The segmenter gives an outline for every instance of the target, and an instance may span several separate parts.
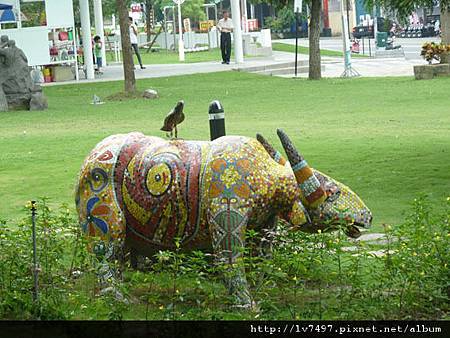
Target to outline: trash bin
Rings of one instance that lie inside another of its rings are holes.
[[[387,32],[377,32],[376,41],[376,46],[379,48],[384,48],[386,47],[388,34]]]
[[[331,32],[332,34],[331,28],[323,28],[322,33],[322,35],[320,36],[325,37],[330,37],[332,36]]]

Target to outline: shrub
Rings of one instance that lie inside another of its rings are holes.
[[[33,301],[32,292],[34,288],[33,271],[32,229],[30,216],[25,217],[16,225],[10,225],[4,221],[0,223],[0,318],[27,319],[31,318],[52,319],[66,319],[68,315],[62,305],[65,299],[69,280],[68,265],[68,257],[77,237],[74,218],[67,206],[63,205],[57,214],[47,204],[47,198],[38,202],[39,212],[36,222],[36,234],[38,246],[37,252],[38,264],[39,295],[37,303]],[[79,259],[73,258],[72,264],[78,263]],[[25,209],[29,213],[30,204]]]
[[[430,43],[428,42],[422,45],[421,56],[430,64],[432,64],[433,60],[438,60],[436,61],[441,62],[444,58],[443,56],[448,54],[450,51],[450,45],[447,45],[442,43],[438,44],[439,43],[432,42]]]
[[[281,32],[285,31],[289,32],[291,27],[295,21],[295,15],[292,8],[288,7],[282,7],[278,12],[276,17],[266,17],[265,22],[266,26],[274,32]]]
[[[31,221],[29,215],[16,225],[11,225],[0,218],[0,319],[7,319],[132,319],[347,319],[442,319],[449,310],[449,284],[450,238],[448,230],[450,223],[450,196],[446,201],[443,212],[435,212],[426,197],[417,197],[412,204],[412,209],[402,224],[393,226],[386,225],[384,242],[365,242],[348,239],[343,230],[330,233],[307,234],[300,232],[290,232],[280,223],[275,230],[261,234],[254,230],[247,230],[247,244],[240,262],[244,267],[253,300],[259,305],[259,312],[239,311],[233,308],[222,281],[223,273],[229,270],[226,264],[215,262],[214,256],[200,251],[182,252],[178,240],[176,250],[158,252],[144,272],[124,268],[124,280],[117,281],[118,290],[129,299],[125,302],[109,294],[99,295],[96,283],[94,260],[86,248],[87,244],[71,211],[65,205],[55,212],[49,208],[45,199],[38,203],[37,233],[40,268],[39,277],[39,302],[34,302],[32,296],[33,285],[32,264]],[[258,254],[262,235],[274,243],[272,253],[263,257]],[[77,272],[76,280],[71,272]]]

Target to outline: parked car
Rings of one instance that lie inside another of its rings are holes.
[[[373,25],[367,26],[360,25],[358,26],[353,27],[352,33],[354,38],[356,39],[360,39],[363,37],[374,38],[374,34]],[[377,21],[378,31],[383,32],[381,31],[386,31],[385,28],[385,19],[381,17],[377,17]]]

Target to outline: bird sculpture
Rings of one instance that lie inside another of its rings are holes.
[[[184,101],[180,100],[173,109],[169,112],[165,118],[163,126],[160,130],[168,132],[167,133],[167,137],[173,137],[173,131],[175,134],[175,138],[177,138],[177,125],[181,124],[184,120],[185,116],[183,112],[184,105]]]

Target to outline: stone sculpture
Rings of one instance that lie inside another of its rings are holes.
[[[226,262],[231,270],[226,275],[226,283],[238,306],[252,306],[245,275],[236,265],[245,244],[246,229],[253,229],[260,232],[274,227],[278,220],[283,220],[286,227],[309,232],[331,229],[338,224],[344,225],[349,236],[356,237],[360,234],[357,227],[370,227],[372,219],[371,213],[359,197],[345,185],[310,167],[283,132],[279,129],[278,133],[288,157],[289,163],[259,134],[258,140],[239,136],[225,136],[210,142],[175,140],[168,140],[136,133],[110,136],[98,144],[84,162],[80,173],[76,195],[76,203],[80,224],[85,234],[93,238],[93,251],[105,261],[115,258],[124,248],[149,257],[161,250],[175,248],[177,241],[182,250],[209,250],[214,252],[218,260]],[[104,283],[117,273],[105,264],[99,274]]]
[[[8,36],[0,36],[0,111],[15,110],[45,110],[48,106],[45,97],[43,96],[41,87],[32,83],[31,77],[28,65],[28,61],[26,56],[21,49],[17,47],[14,40],[9,40]]]

